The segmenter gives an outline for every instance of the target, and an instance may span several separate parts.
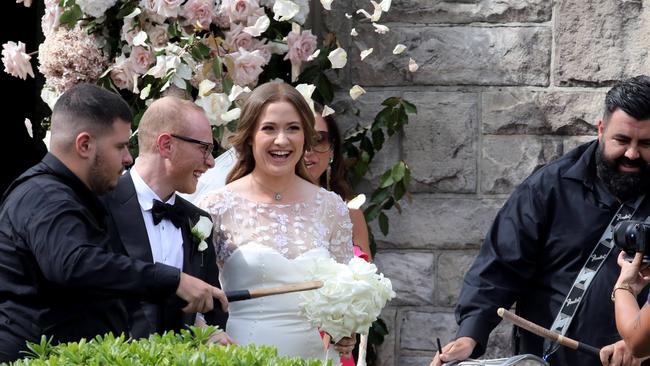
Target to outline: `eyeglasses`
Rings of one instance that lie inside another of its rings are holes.
[[[330,139],[329,133],[325,131],[316,131],[317,133],[314,144],[310,150],[320,153],[324,153],[330,151],[332,148],[332,143]]]
[[[173,134],[169,134],[173,137],[183,141],[200,145],[204,155],[204,159],[211,155],[212,152],[214,148],[214,144],[198,140],[185,136]]]

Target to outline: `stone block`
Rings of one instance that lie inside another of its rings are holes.
[[[375,262],[380,271],[391,280],[393,289],[397,294],[396,298],[390,301],[390,306],[409,305],[432,305],[434,296],[434,256],[432,253],[414,252],[392,252],[382,251],[377,253],[375,258]]]
[[[436,301],[438,306],[452,307],[456,305],[464,277],[474,260],[479,251],[444,251],[438,258],[436,269]]]
[[[543,0],[394,0],[388,13],[383,15],[379,22],[398,22],[421,23],[461,23],[484,22],[496,23],[513,22],[544,22],[550,20],[553,5],[551,1]],[[371,3],[366,0],[355,0],[356,8],[365,8],[368,12],[372,13]]]
[[[357,27],[360,36],[351,38],[356,47],[351,47],[349,58],[352,83],[364,86],[425,85],[548,85],[550,69],[550,60],[551,30],[546,26],[522,27],[493,27],[469,26],[447,27],[423,27],[392,25],[390,33],[379,35],[366,25]],[[421,67],[414,73],[409,72],[407,68],[409,57],[413,58]],[[358,55],[360,49],[374,48],[374,52],[362,62]],[[407,46],[407,51],[399,55],[393,55],[392,51],[397,42]]]
[[[438,197],[427,194],[415,194],[411,203],[406,202],[402,204],[402,215],[393,211],[389,212],[390,231],[386,238],[377,235],[376,239],[380,240],[379,247],[384,248],[451,248],[455,249],[468,248],[478,248],[489,228],[498,210],[504,202],[504,198],[450,198]]]
[[[431,313],[412,310],[408,310],[397,314],[400,321],[400,347],[404,350],[413,350],[432,351],[431,357],[437,348],[436,341],[436,337],[440,338],[443,345],[455,337],[458,328],[453,313]]]
[[[411,117],[409,124],[405,129],[404,150],[404,157],[412,172],[412,181],[411,192],[435,192],[472,193],[476,192],[476,167],[478,124],[478,97],[476,93],[416,92],[406,92],[403,97],[416,105],[419,113]]]
[[[516,138],[508,136],[500,136],[490,135],[483,137],[482,156],[480,165],[481,183],[481,192],[487,194],[502,194],[509,193],[535,170],[563,154],[563,145],[561,139],[544,136],[520,136]]]
[[[555,50],[554,65],[555,81],[556,85],[608,85],[614,81],[627,78],[647,71],[650,66],[647,42],[650,31],[650,9],[644,1],[588,0],[560,0],[557,7],[554,44]]]
[[[482,121],[484,134],[507,135],[535,135],[544,134],[567,135],[578,135],[593,134],[597,132],[597,123],[603,109],[604,101],[604,92],[584,92],[562,91],[547,92],[543,91],[529,91],[517,89],[511,89],[505,91],[482,93]]]
[[[377,355],[376,366],[391,366],[395,365],[395,355],[397,351],[396,342],[398,330],[396,327],[396,320],[397,312],[396,308],[387,307],[382,310],[380,317],[385,323],[388,329],[388,333],[385,337],[383,343],[377,347]]]

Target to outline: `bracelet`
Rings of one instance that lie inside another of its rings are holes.
[[[611,298],[612,302],[615,302],[615,295],[616,291],[620,289],[623,290],[630,292],[632,295],[636,297],[636,296],[633,291],[631,286],[628,284],[627,283],[623,283],[623,284],[615,286],[611,294]]]

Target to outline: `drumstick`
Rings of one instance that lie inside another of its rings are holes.
[[[261,297],[296,292],[311,290],[320,288],[324,285],[322,281],[317,280],[315,281],[311,281],[295,283],[269,288],[262,288],[246,290],[242,290],[224,291],[229,302],[241,301]]]
[[[515,314],[503,308],[499,308],[497,311],[498,315],[504,319],[523,329],[527,330],[537,335],[572,349],[598,357],[600,352],[599,349],[587,344],[582,343],[542,327]]]

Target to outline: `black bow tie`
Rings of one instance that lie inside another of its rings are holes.
[[[166,219],[170,220],[175,227],[180,228],[185,218],[184,212],[182,210],[177,204],[172,205],[170,204],[164,203],[158,200],[154,199],[152,208],[151,213],[152,211],[153,222],[155,226],[160,223],[162,219]]]

